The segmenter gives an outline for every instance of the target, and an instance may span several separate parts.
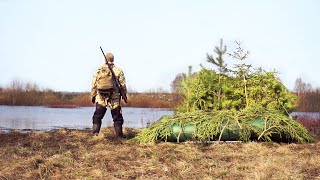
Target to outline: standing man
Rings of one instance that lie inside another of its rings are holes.
[[[119,88],[114,79],[116,77],[118,81],[122,87],[122,92],[126,93],[126,86],[124,74],[122,70],[118,67],[114,65],[114,55],[108,52],[105,56],[105,64],[100,67],[97,71],[93,77],[91,92],[91,99],[92,103],[96,105],[96,108],[93,117],[93,128],[92,126],[93,133],[96,137],[98,135],[102,124],[102,119],[104,116],[108,107],[110,108],[115,130],[116,136],[123,138],[124,136],[122,130],[122,126],[124,121],[120,104],[121,97]],[[113,71],[111,73],[110,67]],[[116,76],[114,78],[113,74]]]

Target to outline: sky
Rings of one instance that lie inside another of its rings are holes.
[[[156,1],[144,0],[120,0],[116,1],[100,0],[0,0],[0,86],[4,87],[9,85],[11,81],[34,82],[41,87],[61,91],[79,92],[90,91],[93,74],[104,63],[104,59],[100,50],[100,45],[107,52],[113,53],[115,57],[115,64],[122,68],[126,77],[128,88],[133,91],[142,92],[161,89],[170,91],[170,85],[178,73],[186,73],[190,64],[195,72],[201,69],[200,64],[212,69],[214,67],[206,61],[206,53],[213,54],[214,47],[223,39],[228,49],[228,53],[235,51],[235,41],[241,41],[244,49],[251,52],[246,62],[254,67],[261,67],[265,70],[277,70],[280,79],[287,88],[293,90],[296,78],[300,78],[314,87],[320,87],[320,19],[320,1],[314,0],[222,0],[160,0]],[[225,55],[225,61],[231,68],[235,60]]]

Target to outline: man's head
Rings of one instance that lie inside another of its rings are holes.
[[[113,62],[114,61],[114,57],[112,53],[108,53],[105,55],[107,60],[109,61],[107,62]]]

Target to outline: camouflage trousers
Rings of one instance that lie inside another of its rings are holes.
[[[120,93],[116,91],[114,92],[110,92],[104,93],[98,92],[97,96],[96,97],[96,103],[97,103],[105,107],[109,107],[111,111],[112,110],[115,109],[120,106]]]
[[[120,93],[118,92],[108,92],[104,93],[98,92],[95,102],[96,102],[96,109],[93,116],[93,133],[99,133],[102,122],[102,120],[107,110],[106,106],[107,107],[109,107],[111,111],[112,118],[114,123],[114,126],[117,136],[121,137],[123,136],[122,127],[124,120],[122,114],[122,110],[120,104]]]

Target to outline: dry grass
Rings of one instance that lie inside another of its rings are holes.
[[[73,130],[63,129],[50,132],[16,133],[0,134],[0,179],[316,179],[320,179],[320,142],[309,144],[294,144],[260,143],[253,142],[243,143],[199,144],[187,143],[181,144],[171,143],[149,144],[136,144],[132,139],[126,140],[121,140],[114,138],[113,129],[103,129],[99,137],[92,137],[89,130]],[[137,130],[126,129],[125,133],[132,137],[137,134]]]

